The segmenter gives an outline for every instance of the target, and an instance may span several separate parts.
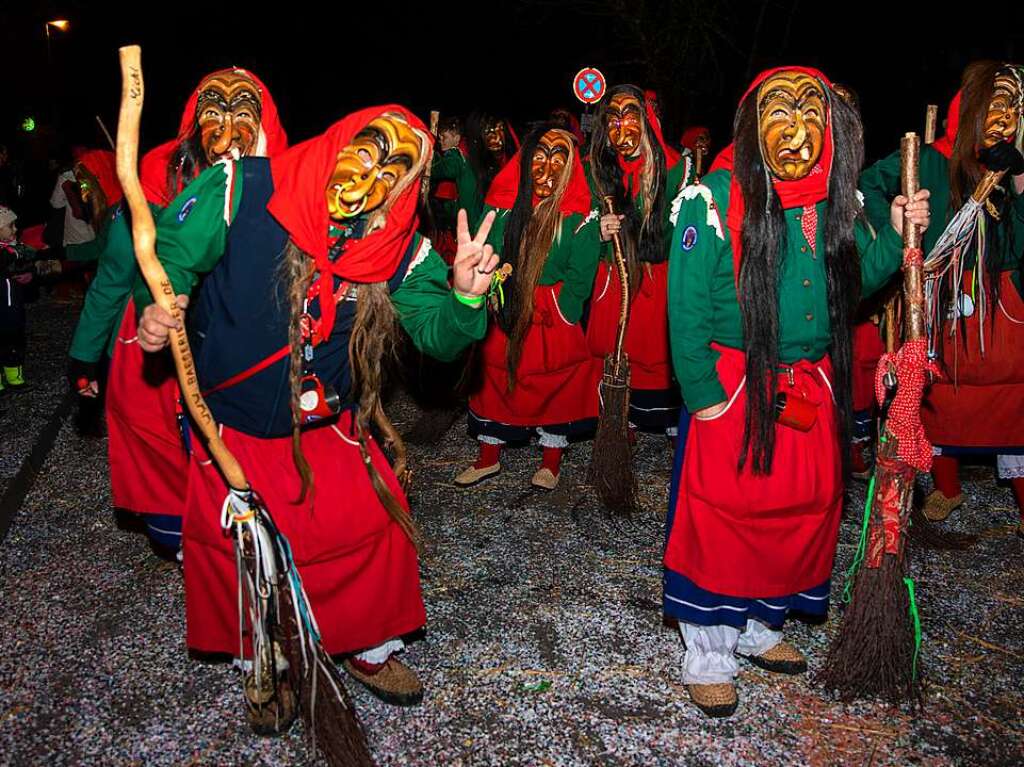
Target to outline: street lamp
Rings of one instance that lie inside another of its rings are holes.
[[[50,28],[51,26],[65,33],[70,28],[70,22],[65,19],[58,19],[45,22],[44,27],[47,43],[47,51],[48,61],[49,63],[50,51]]]
[[[44,28],[46,39],[47,63],[47,76],[49,81],[49,85],[51,104],[51,119],[56,121],[57,116],[55,103],[53,95],[53,78],[50,39],[50,26],[65,33],[70,28],[70,22],[66,19],[57,19],[44,22]]]

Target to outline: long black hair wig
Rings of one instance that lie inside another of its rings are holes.
[[[611,196],[614,200],[616,211],[624,216],[621,239],[631,278],[637,277],[639,262],[660,263],[668,259],[668,250],[665,246],[666,196],[665,184],[667,176],[666,159],[653,127],[649,124],[643,91],[635,85],[617,85],[609,89],[596,114],[590,145],[590,182],[598,197]],[[639,211],[624,187],[617,152],[610,142],[606,121],[608,109],[613,97],[622,92],[636,97],[643,109],[643,132],[641,138],[641,152],[644,156],[645,163],[641,181],[644,210]]]
[[[774,190],[761,151],[757,94],[756,88],[741,104],[734,122],[735,161],[734,172],[746,204],[742,227],[742,263],[740,267],[738,289],[745,346],[747,399],[743,440],[738,466],[742,470],[749,456],[753,474],[771,473],[775,444],[775,400],[779,363],[779,282],[786,245],[786,227],[780,200]],[[834,375],[833,390],[836,402],[840,445],[848,445],[852,405],[852,326],[861,288],[859,252],[854,237],[854,223],[864,216],[856,191],[864,157],[862,124],[856,111],[822,84],[830,105],[830,121],[834,150],[829,181],[824,253]],[[841,450],[846,474],[849,451]]]

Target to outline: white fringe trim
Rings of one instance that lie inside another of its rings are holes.
[[[692,200],[700,196],[704,201],[707,209],[706,225],[714,229],[718,238],[724,241],[724,235],[721,223],[711,190],[703,184],[685,186],[673,201],[671,207],[670,222],[676,226],[680,209],[684,200]]]

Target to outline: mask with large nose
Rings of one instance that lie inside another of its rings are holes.
[[[196,116],[203,153],[210,165],[222,159],[236,159],[251,154],[257,145],[261,121],[262,97],[259,88],[249,75],[240,69],[210,75],[200,84],[196,110]]]
[[[534,195],[541,200],[549,198],[559,186],[567,170],[572,152],[571,138],[565,131],[553,129],[545,132],[538,143],[531,159],[531,176]]]
[[[785,70],[768,78],[759,88],[757,97],[762,156],[770,172],[779,180],[797,180],[807,176],[821,157],[828,116],[825,89],[816,78],[801,72]]]
[[[644,124],[644,110],[638,98],[628,93],[616,93],[611,99],[606,110],[605,117],[607,133],[611,144],[617,153],[626,159],[633,159],[639,154]]]
[[[339,151],[334,171],[328,183],[326,197],[329,215],[334,220],[350,219],[379,208],[402,179],[418,164],[423,151],[423,145],[419,136],[399,114],[385,114],[373,120]]]
[[[993,96],[985,120],[982,147],[987,148],[1003,141],[1010,142],[1015,140],[1022,109],[1022,84],[1015,71],[1008,67],[1000,70],[995,77]]]

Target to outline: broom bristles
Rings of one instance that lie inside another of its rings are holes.
[[[334,664],[318,640],[310,636],[304,660],[300,633],[296,624],[296,595],[287,577],[281,577],[280,582],[282,607],[280,618],[285,637],[284,648],[289,664],[289,680],[299,699],[299,707],[305,730],[315,748],[331,767],[373,767],[375,763],[369,751],[364,731],[343,681]]]
[[[843,615],[839,630],[829,649],[825,665],[817,674],[816,683],[833,692],[843,701],[867,698],[881,698],[890,702],[921,702],[921,687],[915,667],[915,639],[908,592],[904,582],[904,567],[896,556],[886,554],[879,568],[861,567],[855,577],[851,601]]]
[[[614,514],[631,515],[637,508],[637,485],[629,439],[628,411],[629,407],[629,371],[628,362],[624,357],[619,363],[617,373],[614,355],[609,355],[605,360],[600,390],[603,403],[596,432],[588,474],[589,481],[596,488],[602,504]]]

